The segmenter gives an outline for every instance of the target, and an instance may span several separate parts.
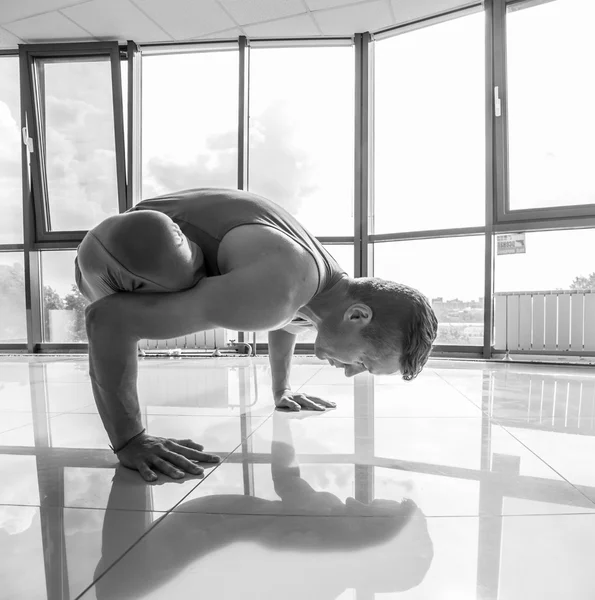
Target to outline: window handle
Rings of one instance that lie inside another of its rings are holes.
[[[33,153],[34,149],[33,144],[33,140],[28,135],[28,131],[27,127],[23,127],[22,130],[22,135],[23,143],[27,148],[29,154]]]
[[[500,118],[501,114],[501,100],[499,96],[499,86],[495,86],[494,89],[494,104],[495,116]]]

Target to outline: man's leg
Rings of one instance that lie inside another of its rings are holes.
[[[195,244],[193,252],[188,243],[182,245],[175,224],[168,217],[155,211],[138,211],[140,212],[119,215],[108,218],[88,233],[79,246],[75,263],[75,275],[77,284],[82,294],[91,302],[107,295],[119,292],[175,292],[192,287],[205,275],[203,255]]]

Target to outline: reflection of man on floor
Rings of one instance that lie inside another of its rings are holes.
[[[297,332],[310,325],[318,330],[315,346],[316,355],[351,376],[366,371],[376,375],[400,372],[407,381],[417,376],[427,361],[437,330],[437,320],[426,298],[413,288],[376,278],[350,278],[316,239],[281,207],[257,195],[234,190],[198,189],[144,201],[126,213],[109,218],[90,231],[79,246],[76,264],[76,280],[81,291],[91,302],[86,314],[91,380],[99,413],[121,464],[139,471],[148,482],[156,479],[158,471],[173,477],[202,472],[196,461],[217,460],[191,440],[170,440],[147,435],[142,426],[137,393],[137,347],[139,339],[167,339],[216,328],[245,331],[267,330],[275,406],[282,408],[322,410],[334,406],[329,401],[292,392],[288,381]]]
[[[184,585],[172,583],[170,590],[185,589],[184,597],[189,597],[187,590],[199,586],[203,598],[235,598],[264,600],[270,598],[333,600],[350,587],[362,592],[385,593],[403,591],[419,585],[430,567],[434,553],[425,518],[413,501],[375,500],[367,505],[350,498],[344,503],[331,493],[315,491],[300,475],[290,429],[291,415],[275,412],[273,419],[273,438],[271,452],[271,472],[275,490],[281,500],[272,501],[245,495],[210,495],[183,503],[160,523],[96,584],[98,600],[109,600],[139,598],[178,577],[188,567],[193,575],[184,575]],[[123,531],[138,540],[152,524],[146,519],[151,509],[151,487],[133,479],[119,467],[116,471],[103,526],[102,556],[95,573],[96,578],[122,555],[129,544],[123,544]],[[138,494],[133,511],[108,510],[121,506],[121,496],[130,507],[131,494]],[[199,485],[210,486],[208,479]],[[135,522],[137,530],[130,531]]]

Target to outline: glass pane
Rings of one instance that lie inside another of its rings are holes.
[[[482,12],[382,40],[375,44],[375,233],[383,233],[474,226],[485,224],[485,20]]]
[[[529,232],[525,233],[526,243],[526,254],[496,255],[495,262],[494,292],[529,291],[561,291],[575,289],[595,289],[595,266],[591,250],[595,247],[595,230],[589,228],[583,230],[567,230],[540,232]]]
[[[327,244],[323,244],[323,246],[347,273],[350,277],[354,277],[354,245],[352,244],[341,245]]]
[[[0,244],[6,244],[23,243],[23,230],[21,172],[20,100],[19,67],[18,57],[0,57],[0,205],[2,212],[2,219],[0,219]]]
[[[76,251],[68,251],[50,251],[42,252],[43,312],[43,338],[45,342],[60,343],[87,343],[84,310],[88,303],[75,284],[74,262]]]
[[[44,76],[44,92],[41,99],[45,117],[46,159],[47,180],[51,225],[51,231],[90,229],[109,216],[117,214],[118,206],[111,67],[109,56],[92,58],[61,60],[55,59],[39,60],[38,65]]]
[[[142,133],[143,179],[142,198],[148,198],[175,191],[199,187],[216,187],[237,188],[238,100],[238,78],[239,60],[237,51],[177,55],[149,56],[143,58],[142,70]]]
[[[0,343],[27,343],[24,269],[23,252],[0,252]]]
[[[595,4],[590,0],[558,0],[519,10],[509,6],[507,18],[508,123],[509,141],[509,201],[511,210],[588,204],[595,203],[595,179],[592,174],[595,161],[595,111],[595,77],[592,72],[595,53],[595,39],[592,33],[592,24],[595,19]]]
[[[393,280],[417,289],[429,298],[439,321],[439,331],[435,344],[474,345],[483,345],[484,293],[484,236],[377,243],[374,250],[374,275],[381,278]]]
[[[352,47],[334,48],[306,48],[256,49],[251,51],[250,102],[250,191],[264,196],[283,206],[315,235],[353,235],[354,105],[354,51]]]
[[[350,277],[353,277],[354,267],[354,244],[342,245],[337,245],[323,244],[324,248],[331,254],[343,269],[347,272]],[[314,343],[317,333],[316,328],[311,328],[300,334],[297,341],[299,343]],[[256,339],[257,343],[268,343],[268,332],[264,331],[260,331],[256,333]],[[251,334],[247,340],[248,342],[252,339]]]

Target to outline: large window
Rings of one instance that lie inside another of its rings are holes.
[[[595,77],[593,70],[595,47],[592,25],[595,20],[595,3],[591,0],[557,0],[537,4],[533,2],[509,6],[506,20],[507,40],[509,170],[509,209],[513,210],[595,204],[595,181],[593,166],[595,162]]]
[[[87,343],[84,311],[88,302],[76,287],[74,272],[74,265],[75,251],[49,251],[42,253],[43,311],[43,332],[44,342],[60,343]]]
[[[252,48],[250,58],[250,108],[249,147],[250,155],[249,190],[271,199],[284,207],[315,235],[334,236],[353,235],[354,101],[354,51],[352,47]]]
[[[416,30],[375,43],[375,177],[374,234],[484,225],[485,221],[485,70],[484,62],[485,30],[484,13],[479,13]]]
[[[143,56],[142,75],[142,199],[180,190],[201,187],[222,187],[235,189],[237,185],[238,109],[238,50],[233,51],[147,56]]]
[[[23,243],[22,193],[21,188],[21,155],[19,69],[18,57],[8,57],[0,57],[0,209],[2,216],[0,220],[0,244],[8,244]]]
[[[416,288],[428,297],[439,321],[437,344],[472,345],[482,345],[484,326],[484,236],[474,236],[442,239],[403,241],[387,243],[376,243],[374,250],[374,275],[382,278],[396,281]]]

